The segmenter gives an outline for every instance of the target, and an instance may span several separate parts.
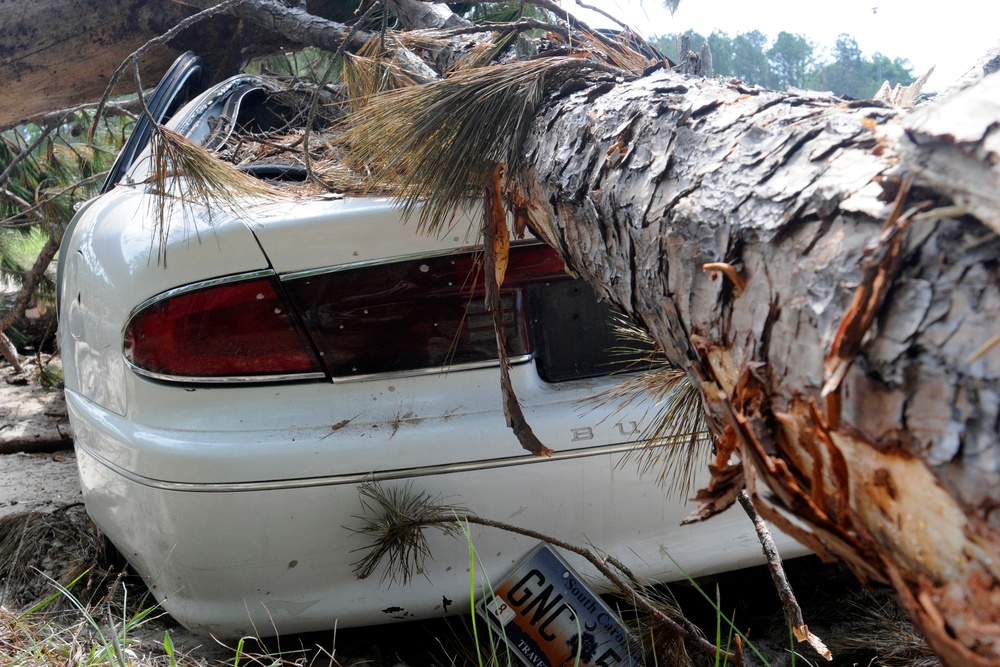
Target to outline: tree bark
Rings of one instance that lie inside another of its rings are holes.
[[[198,11],[217,4],[217,0],[31,0],[0,0],[0,68],[5,73],[0,82],[0,130],[61,109],[69,108],[100,99],[112,73],[130,53]],[[166,45],[152,49],[142,59],[141,72],[143,83],[154,86],[177,56],[187,50],[195,50],[218,77],[234,73],[245,57],[276,52],[290,45],[314,44],[335,50],[346,33],[340,21],[349,18],[354,7],[342,2],[311,0],[307,5],[308,12],[287,6],[275,0],[258,0],[235,7],[232,15],[214,16],[191,27]],[[135,92],[131,76],[126,76],[114,91],[118,95]]]
[[[550,102],[533,123],[520,176],[535,227],[598,292],[644,324],[672,360],[683,366],[704,395],[718,443],[720,470],[738,465],[761,510],[818,551],[844,559],[861,578],[890,582],[936,652],[950,665],[1000,665],[1000,563],[997,423],[1000,416],[1000,346],[970,360],[994,335],[1000,299],[996,191],[1000,178],[1000,77],[992,77],[940,104],[906,115],[878,104],[782,94],[663,72],[609,89],[607,83]],[[787,514],[807,523],[805,531],[783,519]]]
[[[105,2],[90,0],[39,0],[31,2],[0,0],[0,65],[5,73],[0,89],[0,127],[7,127],[46,113],[100,98],[111,74],[127,54],[195,12],[195,8],[166,0],[139,2],[132,0],[112,0]],[[185,47],[178,46],[153,50],[142,63],[143,79],[154,84]],[[235,22],[228,16],[201,27],[206,31],[204,44],[225,45],[230,41]],[[117,91],[120,95],[130,91],[130,81]]]

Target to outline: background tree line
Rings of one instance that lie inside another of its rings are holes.
[[[909,60],[902,58],[891,58],[878,52],[870,57],[865,57],[854,38],[846,34],[839,35],[831,54],[825,54],[803,35],[780,32],[773,42],[764,34],[757,30],[732,36],[716,30],[707,37],[692,31],[685,33],[691,38],[691,50],[698,53],[706,41],[712,52],[715,73],[740,78],[749,83],[773,90],[784,90],[790,87],[813,90],[830,91],[837,95],[863,99],[872,97],[886,79],[893,87],[897,84],[908,85],[915,80]],[[666,55],[679,61],[678,52],[679,35],[666,35],[650,41]]]

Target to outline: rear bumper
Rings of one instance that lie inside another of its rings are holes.
[[[380,623],[468,611],[470,577],[479,591],[488,577],[497,580],[536,545],[531,539],[472,526],[466,541],[427,531],[431,552],[425,571],[406,585],[381,579],[382,572],[359,581],[352,570],[369,543],[358,531],[364,510],[358,495],[359,483],[374,478],[385,486],[407,485],[483,516],[597,548],[617,556],[643,578],[667,581],[682,576],[665,551],[693,576],[761,562],[760,548],[746,517],[730,511],[704,524],[680,528],[679,523],[691,508],[666,496],[650,475],[640,479],[634,462],[623,462],[627,444],[608,435],[633,428],[630,419],[620,429],[591,413],[573,422],[575,390],[546,398],[525,387],[536,399],[528,417],[541,439],[558,451],[552,459],[532,458],[519,449],[496,412],[459,411],[422,418],[416,410],[393,425],[359,417],[333,429],[341,421],[328,416],[332,389],[340,392],[343,404],[352,401],[335,386],[235,388],[250,405],[257,391],[272,393],[268,419],[201,399],[199,408],[183,390],[177,403],[164,399],[155,421],[121,417],[68,390],[67,401],[75,432],[84,496],[90,515],[145,579],[166,610],[194,631],[221,637],[276,634]],[[288,428],[264,429],[277,409]],[[805,551],[779,535],[788,555]],[[584,576],[593,572],[587,564],[570,559]],[[479,560],[470,576],[470,542]],[[406,391],[399,380],[380,390]],[[464,399],[477,401],[474,382]],[[408,402],[395,395],[393,411]],[[424,393],[424,408],[438,400]],[[216,412],[215,430],[205,421]],[[525,381],[532,370],[517,371]]]

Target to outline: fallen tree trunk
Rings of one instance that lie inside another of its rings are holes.
[[[10,127],[31,118],[100,98],[112,73],[126,55],[198,10],[184,4],[165,1],[138,3],[127,0],[95,3],[84,0],[41,0],[34,2],[7,2],[0,4],[0,66],[5,71],[0,106],[0,127]],[[142,64],[142,78],[154,85],[176,57],[190,46],[182,41],[150,52]],[[230,17],[223,16],[202,25],[204,45],[212,45],[215,53],[205,53],[208,58],[221,54],[234,38],[237,22]],[[130,80],[115,92],[122,94],[134,91]]]
[[[996,333],[1000,295],[997,188],[1000,183],[1000,77],[991,77],[946,102],[907,115],[878,104],[772,93],[729,82],[692,79],[666,72],[625,84],[602,83],[548,104],[532,125],[519,178],[534,226],[600,294],[637,319],[702,390],[718,440],[717,485],[703,493],[707,514],[731,503],[744,481],[765,513],[817,551],[843,559],[862,578],[890,582],[936,652],[950,665],[1000,665],[1000,556],[997,425],[1000,414],[1000,346],[973,358]],[[790,514],[807,525],[803,530],[784,518]]]
[[[160,0],[34,0],[30,2],[0,1],[0,67],[4,72],[0,87],[0,130],[56,111],[100,100],[114,71],[130,53],[202,10],[217,6],[221,2]],[[271,0],[231,3],[230,13],[210,16],[185,30],[167,43],[147,52],[141,60],[141,75],[145,86],[155,85],[175,59],[186,50],[197,51],[216,80],[235,73],[246,58],[276,52],[289,45],[315,44],[333,51],[347,33],[339,21],[353,16],[353,4],[312,0],[302,8]],[[131,75],[124,77],[114,90],[116,96],[135,92]],[[366,34],[354,35],[359,47]]]

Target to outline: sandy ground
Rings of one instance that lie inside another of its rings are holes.
[[[17,453],[0,456],[0,479],[4,480],[0,488],[0,517],[25,512],[51,512],[61,507],[83,502],[76,466],[76,461],[72,450],[61,450],[53,453]]]
[[[0,378],[0,455],[0,480],[0,517],[18,513],[35,511],[50,512],[82,501],[64,398],[61,389],[47,389],[32,381],[39,369],[35,360],[26,360],[24,373],[15,374],[4,364]]]
[[[45,388],[35,381],[38,375],[38,365],[35,359],[23,360],[24,372],[17,374],[5,363],[0,368],[0,453],[49,451],[72,448],[72,442],[63,394],[61,388]],[[61,378],[61,365],[56,357],[49,364]]]

